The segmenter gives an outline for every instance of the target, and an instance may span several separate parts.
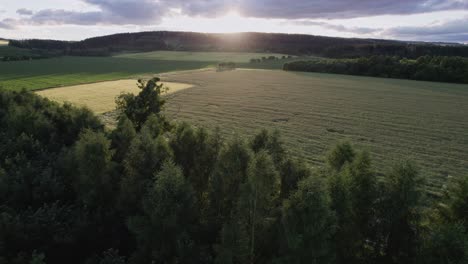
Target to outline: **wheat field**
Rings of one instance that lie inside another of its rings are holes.
[[[125,79],[127,80],[110,81],[88,84],[71,86],[42,90],[35,93],[61,103],[68,102],[74,105],[87,107],[98,114],[106,113],[115,109],[115,98],[122,93],[137,93],[141,90],[137,86],[137,81],[132,79]],[[189,88],[193,85],[180,83],[164,83],[165,86],[169,88],[167,92],[170,93],[176,92],[185,89]]]
[[[322,165],[324,153],[338,141],[349,140],[359,149],[368,150],[374,158],[376,170],[385,173],[397,160],[408,159],[415,161],[426,180],[429,192],[437,194],[448,177],[468,174],[468,85],[462,85],[362,77],[309,73],[295,73],[279,71],[257,70],[236,70],[227,72],[205,71],[179,73],[165,76],[166,81],[194,84],[193,88],[180,91],[168,102],[167,114],[177,120],[187,121],[197,125],[212,128],[219,126],[227,135],[240,134],[252,135],[264,128],[279,130],[290,152],[316,166]]]

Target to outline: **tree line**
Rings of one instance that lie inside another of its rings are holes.
[[[140,94],[122,94],[116,101],[120,115],[116,129],[107,130],[91,111],[66,104],[60,105],[31,93],[0,91],[0,263],[84,263],[88,264],[161,263],[449,263],[468,263],[468,177],[458,179],[447,185],[444,199],[434,201],[425,198],[422,180],[415,165],[410,162],[398,163],[381,177],[377,177],[369,152],[358,151],[349,143],[340,143],[326,154],[324,167],[313,169],[306,163],[291,157],[278,132],[263,130],[251,139],[238,136],[225,139],[218,130],[210,131],[184,123],[174,123],[163,114],[165,100],[161,95],[165,88],[157,78],[147,82],[139,81]]]
[[[309,55],[336,58],[350,58],[367,57],[376,55],[395,56],[405,57],[414,59],[424,55],[439,56],[455,56],[468,57],[468,46],[457,44],[413,43],[399,41],[368,39],[353,39],[295,34],[259,33],[215,34],[205,33],[183,32],[158,31],[154,32],[127,33],[91,38],[74,42],[50,40],[11,40],[9,45],[21,48],[34,49],[59,50],[65,55],[92,56],[107,56],[117,52],[131,51],[136,52],[141,52],[161,50],[186,51],[224,51],[247,52],[278,53],[296,55]]]
[[[458,83],[468,83],[468,59],[460,57],[423,56],[413,60],[392,56],[374,56],[369,58],[349,59],[317,59],[306,61],[297,61],[284,64],[283,69],[289,71],[298,71],[328,73],[356,75],[391,78],[431,81]]]

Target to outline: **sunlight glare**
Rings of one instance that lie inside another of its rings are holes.
[[[247,19],[240,16],[238,12],[234,11],[231,11],[224,16],[217,18],[213,19],[211,27],[206,30],[209,30],[213,32],[224,33],[232,33],[239,32],[241,28],[242,30],[240,31],[245,31],[249,26],[247,22]]]

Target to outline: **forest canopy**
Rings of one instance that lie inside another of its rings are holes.
[[[118,98],[119,119],[116,129],[107,130],[91,111],[66,105],[61,105],[27,92],[0,92],[0,263],[84,263],[88,264],[131,263],[450,263],[468,263],[468,178],[459,177],[447,186],[445,198],[435,201],[426,198],[417,165],[407,161],[396,164],[391,168],[374,168],[371,153],[358,150],[349,143],[343,142],[332,148],[324,157],[328,164],[322,168],[312,168],[306,163],[293,158],[277,132],[263,130],[251,139],[239,135],[224,139],[219,130],[211,131],[185,123],[177,123],[166,118],[163,111],[165,102],[161,95],[162,87],[158,79],[139,82],[139,95],[125,94]],[[388,171],[378,178],[377,171]]]
[[[299,34],[261,33],[244,33],[222,34],[186,32],[156,31],[154,32],[124,33],[86,39],[81,41],[67,41],[28,39],[24,40],[10,40],[9,45],[20,48],[60,51],[64,55],[91,56],[107,56],[117,52],[132,51],[146,52],[160,50],[183,51],[223,51],[273,53],[278,53],[296,55],[309,55],[336,58],[353,58],[375,56],[398,56],[414,59],[424,55],[437,56],[455,56],[468,57],[468,46],[457,44],[418,43],[388,40],[329,37]]]
[[[283,69],[289,71],[298,71],[327,73],[357,75],[377,77],[405,79],[457,83],[468,83],[468,59],[460,57],[423,56],[413,60],[405,58],[385,56],[374,56],[369,58],[347,59],[317,59],[306,61],[297,61],[284,64]]]

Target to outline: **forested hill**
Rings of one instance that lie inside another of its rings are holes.
[[[452,56],[459,56],[468,57],[468,45],[443,45],[431,43],[414,43],[388,40],[366,39],[353,39],[294,34],[250,33],[222,34],[160,31],[153,32],[127,33],[98,37],[75,42],[48,40],[27,40],[11,41],[10,45],[21,48],[59,50],[66,55],[98,55],[103,56],[122,51],[143,51],[166,50],[195,51],[231,51],[254,52],[271,52],[301,55],[312,55],[338,58],[380,55],[398,56],[410,58],[415,58],[425,55]]]

